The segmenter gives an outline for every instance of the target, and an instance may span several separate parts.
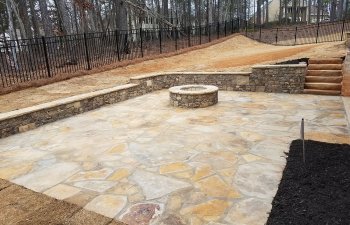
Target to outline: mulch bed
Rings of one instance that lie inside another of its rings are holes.
[[[303,163],[302,156],[302,143],[300,140],[292,141],[288,155],[287,162],[277,193],[272,203],[272,209],[266,225],[282,225],[286,224],[291,225],[327,225],[350,225],[350,145],[340,144],[334,144],[312,141],[305,141],[306,151],[306,164]]]

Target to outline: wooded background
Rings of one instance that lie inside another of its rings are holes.
[[[23,39],[44,36],[55,36],[94,32],[102,32],[114,30],[125,30],[138,29],[142,26],[146,28],[178,27],[183,28],[190,26],[204,26],[208,24],[214,24],[235,18],[258,25],[292,24],[304,22],[310,23],[312,14],[316,17],[315,22],[342,20],[348,18],[349,0],[258,0],[254,1],[244,0],[0,0],[0,25],[1,37],[12,39]],[[270,7],[266,7],[266,3],[272,5],[274,1],[278,1],[278,19],[269,22]],[[308,14],[306,22],[301,20],[302,7],[307,8]]]

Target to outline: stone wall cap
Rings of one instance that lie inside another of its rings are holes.
[[[229,72],[225,71],[223,72],[170,72],[154,73],[150,73],[132,77],[131,76],[130,80],[137,80],[142,79],[155,77],[159,76],[170,75],[237,75],[248,76],[252,73],[250,72]]]
[[[45,103],[12,111],[3,113],[0,113],[0,121],[2,121],[20,116],[45,109],[56,107],[62,105],[68,104],[90,98],[99,96],[117,91],[124,90],[137,86],[139,85],[137,84],[127,84],[123,85],[117,86],[110,88],[104,89],[92,92],[82,94],[69,97],[60,99]]]
[[[211,85],[194,85],[189,84],[191,85],[186,85],[176,86],[169,88],[169,92],[175,94],[194,95],[199,95],[213,93],[218,91],[218,87]],[[190,90],[192,88],[194,89],[198,89],[196,90]],[[188,89],[190,89],[189,90],[185,90]]]
[[[272,68],[306,68],[307,66],[307,64],[282,64],[278,65],[258,65],[252,66],[252,69],[267,68],[265,69]]]

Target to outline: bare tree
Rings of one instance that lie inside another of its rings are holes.
[[[47,36],[52,36],[53,32],[51,19],[50,18],[48,9],[47,5],[46,0],[39,0],[39,5],[40,9],[41,17],[43,28],[46,37]]]

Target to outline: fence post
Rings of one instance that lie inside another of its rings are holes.
[[[91,70],[90,60],[88,48],[86,33],[83,34],[84,38],[84,43],[85,47],[86,59],[88,67],[88,70]]]
[[[119,38],[120,32],[117,30],[115,31],[116,41],[117,55],[118,61],[121,61],[120,56],[120,51],[119,42]]]
[[[44,36],[42,36],[42,41],[44,53],[45,60],[48,76],[48,77],[52,77],[51,74],[51,72],[49,62],[48,54],[46,45],[46,41]]]
[[[296,25],[295,32],[295,41],[294,45],[296,45],[297,37],[297,27]]]
[[[224,32],[226,38],[227,35],[227,22],[225,19],[224,26]]]
[[[275,36],[276,42],[276,46],[278,42],[278,28],[276,28],[276,38]]]
[[[175,29],[175,49],[177,52],[178,48],[178,44],[177,40],[178,36],[178,31],[176,26]]]
[[[199,38],[200,46],[202,44],[202,40],[201,36],[202,32],[201,25],[199,27]]]
[[[259,40],[261,43],[262,30],[262,25],[258,26],[260,27],[259,31],[260,29],[259,34]]]
[[[316,43],[318,43],[319,27],[319,23],[318,22],[317,28],[316,39]]]
[[[188,26],[187,32],[188,31],[187,33],[188,37],[188,47],[191,47],[191,26]]]
[[[140,30],[140,43],[141,41],[140,45],[141,49],[141,53],[142,59],[144,57],[143,46],[143,40],[142,33],[143,35],[142,27],[141,25]]]
[[[163,28],[160,28],[159,31],[159,44],[160,54],[162,54],[162,38],[161,29]]]
[[[345,20],[343,20],[342,27],[341,37],[341,41],[343,41],[344,28],[345,24]]]
[[[211,38],[210,33],[211,29],[211,25],[209,23],[208,28],[208,42],[211,42]]]
[[[218,21],[217,26],[217,39],[219,39],[220,33],[220,24]]]

